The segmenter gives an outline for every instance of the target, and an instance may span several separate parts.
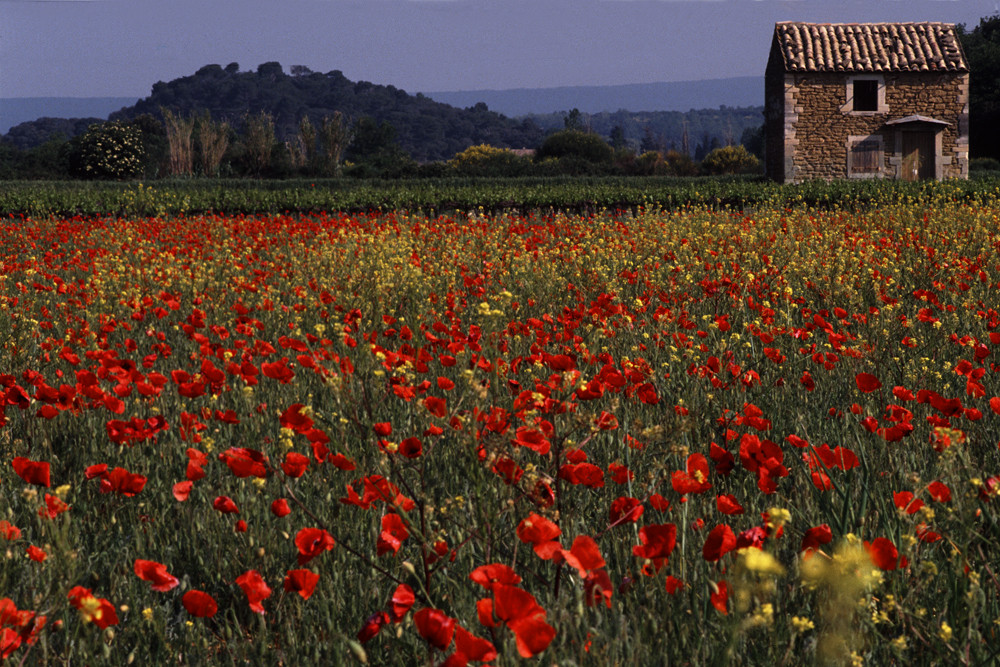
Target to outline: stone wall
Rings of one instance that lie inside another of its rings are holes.
[[[939,133],[938,173],[940,177],[968,177],[968,73],[927,73],[883,72],[885,112],[852,112],[848,100],[847,73],[784,73],[784,178],[779,180],[794,181],[848,178],[848,137],[880,135],[884,149],[880,177],[896,178],[899,172],[898,145],[900,127],[884,125],[889,121],[916,114],[949,122]],[[769,106],[778,102],[768,98]],[[777,126],[771,121],[768,128]]]

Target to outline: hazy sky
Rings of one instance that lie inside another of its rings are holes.
[[[1000,12],[997,0],[0,0],[0,97],[63,96],[148,96],[153,83],[192,74],[203,65],[239,63],[241,70],[255,70],[262,62],[279,61],[287,73],[292,65],[304,65],[318,72],[341,70],[348,79],[390,84],[410,92],[648,83],[763,74],[774,22],[784,20],[828,22],[943,21],[976,25],[980,18]]]

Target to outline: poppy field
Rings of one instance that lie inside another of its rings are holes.
[[[0,225],[0,655],[13,663],[516,664],[991,664],[1000,654],[1000,201],[915,199],[852,210],[774,207],[742,212],[695,207],[587,213],[340,213],[7,217]]]

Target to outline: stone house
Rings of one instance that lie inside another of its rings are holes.
[[[767,175],[776,181],[794,183],[812,179],[863,178],[924,179],[967,178],[969,154],[969,68],[954,25],[938,23],[815,24],[796,22],[776,23],[765,75],[765,163]]]

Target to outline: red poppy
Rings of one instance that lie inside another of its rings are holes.
[[[165,565],[154,561],[136,559],[134,563],[134,572],[140,579],[150,582],[154,591],[161,592],[167,592],[180,584],[178,579],[167,572]]]
[[[644,512],[644,508],[642,504],[638,499],[629,497],[620,497],[613,501],[609,511],[609,523],[613,526],[625,523],[633,523],[637,522]]]
[[[710,602],[718,611],[724,615],[728,615],[728,609],[727,607],[729,591],[727,582],[723,580],[719,582],[713,587],[713,591],[710,596]]]
[[[264,581],[259,572],[251,569],[238,577],[235,583],[242,588],[248,599],[249,605],[252,611],[261,614],[266,613],[261,603],[271,595],[271,590]]]
[[[391,551],[394,555],[398,552],[402,544],[409,536],[409,532],[402,518],[397,513],[388,513],[382,517],[381,522],[382,529],[377,540],[377,555],[381,556]]]
[[[684,585],[683,581],[669,574],[666,579],[665,588],[668,594],[672,595],[683,589]]]
[[[713,562],[717,561],[736,546],[736,536],[730,527],[725,524],[719,524],[709,534],[703,546],[703,556],[706,561]]]
[[[474,582],[479,584],[488,590],[492,590],[498,584],[514,586],[521,582],[521,577],[510,567],[504,564],[495,563],[478,567],[470,574],[469,578]]]
[[[559,473],[559,477],[575,485],[581,485],[593,488],[604,488],[604,474],[602,468],[590,463],[585,462],[577,464],[566,464],[560,467]]]
[[[127,497],[131,497],[142,491],[147,481],[147,477],[140,475],[131,473],[121,467],[117,467],[102,477],[99,488],[101,493],[115,492]]]
[[[190,615],[197,617],[211,617],[216,614],[218,607],[216,602],[213,597],[206,593],[197,589],[193,589],[186,592],[182,598],[182,604]]]
[[[304,410],[305,406],[299,402],[291,405],[280,415],[279,420],[282,427],[288,428],[296,432],[302,433],[310,429],[314,423],[313,419],[306,414]]]
[[[288,477],[297,478],[303,475],[309,464],[309,457],[296,452],[290,451],[286,453],[285,459],[281,466],[283,471]]]
[[[896,547],[891,540],[883,537],[878,537],[870,543],[865,542],[865,546],[870,556],[873,563],[880,569],[886,571],[896,570],[898,563],[898,552]]]
[[[868,373],[858,373],[855,378],[856,384],[859,390],[864,393],[870,393],[876,391],[883,386],[876,376]]]
[[[588,571],[605,567],[605,561],[600,554],[597,543],[592,537],[585,535],[580,535],[574,541],[570,550],[562,550],[562,555],[567,563],[578,570],[581,576],[586,576]]]
[[[433,646],[443,651],[451,644],[455,628],[455,619],[448,617],[442,610],[424,607],[414,615],[414,622],[420,635]]]
[[[443,418],[447,416],[447,409],[446,400],[440,397],[431,396],[424,398],[424,406],[428,411],[432,415],[439,418]]]
[[[671,482],[675,491],[682,495],[690,493],[701,493],[708,490],[712,485],[708,480],[709,467],[706,456],[699,453],[695,453],[688,456],[686,471],[675,471],[672,475]]]
[[[12,465],[16,473],[24,482],[46,487],[50,487],[50,464],[46,462],[30,460],[24,457],[15,457],[12,461]]]
[[[415,595],[413,590],[408,584],[400,584],[395,590],[390,601],[392,621],[399,623],[412,607],[415,602]]]
[[[603,411],[595,421],[596,427],[600,430],[614,430],[618,428],[619,424],[617,419],[613,414]]]
[[[278,498],[271,503],[270,510],[273,515],[281,519],[291,513],[291,509],[286,499],[282,498]]]
[[[29,545],[26,550],[28,557],[32,560],[38,562],[43,562],[47,557],[47,553],[43,550],[33,545]]]
[[[69,590],[67,597],[71,604],[82,612],[86,621],[93,622],[100,630],[112,625],[117,625],[119,621],[114,607],[107,599],[94,597],[91,590],[77,585]]]
[[[508,622],[508,626],[515,635],[516,645],[520,656],[526,658],[532,657],[540,653],[547,648],[555,636],[556,630],[545,621],[545,611],[539,607],[540,613],[520,617]]]
[[[0,520],[0,536],[4,537],[7,540],[15,540],[20,538],[21,534],[20,529],[10,523],[6,520]]]
[[[261,368],[262,374],[266,377],[278,380],[282,384],[288,384],[294,378],[295,374],[287,365],[288,359],[284,358],[277,362],[266,362],[262,363]]]
[[[357,635],[358,639],[361,643],[366,643],[375,637],[381,630],[383,626],[390,622],[391,619],[387,613],[383,611],[379,611],[368,618]]]
[[[187,500],[193,487],[193,482],[189,481],[183,481],[174,484],[172,488],[172,494],[178,502],[183,502]]]
[[[677,529],[675,524],[669,523],[667,524],[651,524],[640,528],[638,534],[641,545],[632,546],[633,555],[642,558],[651,559],[668,558],[676,546],[676,535]]]
[[[511,441],[512,444],[528,448],[542,455],[548,454],[551,446],[550,442],[540,430],[521,425],[516,432],[515,439]]]
[[[283,587],[286,592],[293,592],[297,593],[304,599],[308,599],[313,593],[319,579],[320,575],[305,569],[294,569],[287,572],[283,583]]]
[[[722,514],[729,515],[736,515],[743,514],[745,510],[743,508],[732,494],[722,494],[717,496],[717,508]]]
[[[800,549],[802,551],[813,551],[819,549],[820,545],[831,543],[833,537],[831,529],[828,524],[821,524],[821,525],[808,529],[805,533],[803,537]]]
[[[381,422],[373,424],[373,429],[377,435],[384,438],[389,436],[392,432],[392,427],[391,423],[387,422]]]
[[[553,540],[561,534],[561,530],[555,523],[548,519],[537,514],[533,513],[520,522],[516,530],[518,537],[522,542],[534,544]]]
[[[45,507],[39,509],[38,515],[44,518],[54,519],[58,515],[71,509],[69,505],[56,496],[46,493],[44,497]]]
[[[494,660],[498,655],[494,645],[487,640],[475,636],[461,626],[456,624],[455,629],[455,645],[457,652],[461,654],[467,660],[482,662]]]
[[[929,484],[927,488],[930,495],[935,501],[944,503],[945,502],[951,502],[951,491],[949,487],[940,481],[934,481]]]
[[[398,450],[401,455],[407,458],[418,458],[422,453],[422,443],[417,437],[411,437],[403,440],[398,446]]]
[[[893,501],[897,508],[903,511],[907,514],[913,514],[920,510],[925,505],[921,499],[915,498],[913,493],[908,491],[902,492],[893,492]]]
[[[227,496],[218,496],[213,502],[213,508],[217,511],[223,514],[230,514],[239,513],[239,509],[233,500]]]
[[[299,552],[297,559],[299,565],[303,565],[325,551],[334,549],[335,543],[334,539],[325,529],[315,528],[302,528],[296,535],[294,542]]]
[[[236,477],[241,478],[253,476],[260,478],[266,478],[268,460],[267,456],[257,450],[233,447],[219,454],[219,459],[227,465]]]
[[[584,579],[584,599],[588,607],[599,606],[602,602],[607,608],[611,609],[611,600],[613,593],[613,585],[607,572],[604,568],[590,571]]]
[[[634,474],[627,466],[617,463],[611,463],[608,467],[608,471],[611,475],[613,481],[617,484],[621,485],[626,484],[634,479]]]

